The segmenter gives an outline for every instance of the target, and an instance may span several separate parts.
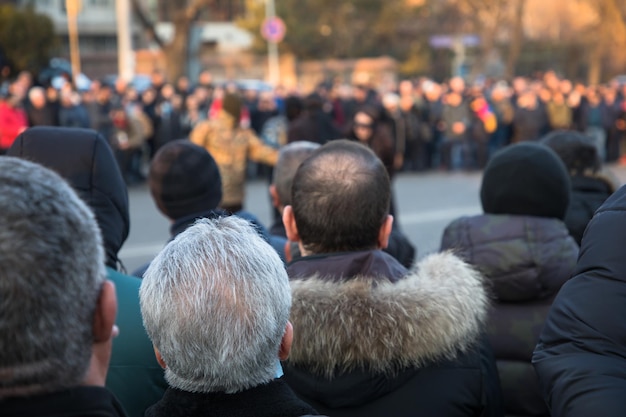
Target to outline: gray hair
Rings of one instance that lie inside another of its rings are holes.
[[[273,183],[276,187],[276,189],[280,202],[283,206],[290,205],[292,200],[292,190],[293,180],[298,169],[302,162],[310,156],[314,151],[320,147],[319,144],[307,141],[298,141],[286,145],[280,149],[279,157],[274,170]]]
[[[201,219],[167,245],[153,261],[144,275],[140,291],[140,301],[145,329],[167,365],[165,376],[170,386],[188,392],[216,392],[235,393],[269,382],[274,378],[280,345],[289,316],[291,301],[289,281],[282,262],[276,253],[245,220],[232,216],[213,220]]]
[[[92,213],[64,180],[51,170],[25,160],[3,156],[0,162],[0,398],[34,395],[79,385],[84,378],[90,362],[93,340],[92,331],[94,314],[101,287],[105,279],[104,258],[99,229]]]

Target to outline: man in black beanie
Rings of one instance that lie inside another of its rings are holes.
[[[192,225],[200,218],[214,219],[231,215],[231,213],[218,208],[223,195],[220,172],[214,158],[203,148],[185,139],[180,139],[164,145],[155,155],[151,163],[148,181],[151,194],[158,209],[163,214],[171,221],[170,233],[172,239]],[[269,237],[267,230],[253,215],[244,211],[238,211],[237,216],[250,221],[261,237],[267,241]],[[132,272],[134,276],[141,277],[148,267],[149,263]]]
[[[524,143],[511,146],[495,154],[485,170],[480,193],[484,214],[472,217],[463,217],[452,222],[443,233],[441,250],[451,250],[483,272],[495,300],[488,319],[488,333],[497,361],[506,415],[530,416],[549,415],[539,389],[538,383],[530,361],[542,327],[553,299],[563,284],[571,277],[578,255],[578,245],[570,236],[563,222],[570,198],[570,179],[564,164],[552,150],[539,144]]]

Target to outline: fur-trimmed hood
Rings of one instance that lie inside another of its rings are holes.
[[[458,352],[467,350],[475,345],[485,322],[488,301],[479,273],[451,253],[442,253],[426,257],[403,279],[396,283],[388,282],[368,276],[361,276],[342,281],[328,280],[318,276],[291,281],[293,298],[291,321],[294,327],[294,340],[288,364],[316,375],[331,378],[337,374],[359,369],[378,374],[394,375],[406,368],[419,368],[439,360],[454,359]]]

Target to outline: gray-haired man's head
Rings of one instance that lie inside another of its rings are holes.
[[[293,180],[298,169],[302,162],[310,156],[320,145],[316,143],[305,141],[299,141],[288,144],[281,148],[278,160],[274,170],[272,185],[270,191],[273,197],[276,208],[280,209],[285,206],[290,205],[292,200],[292,188]]]
[[[291,295],[287,274],[279,257],[248,223],[241,219],[232,216],[214,220],[202,219],[171,241],[152,262],[144,277],[140,292],[140,302],[145,327],[157,351],[157,359],[166,369],[166,379],[171,386],[188,392],[218,392],[235,393],[269,382],[275,377],[278,358],[285,359],[290,347],[292,332],[288,320],[291,303]]]
[[[39,165],[20,159],[3,156],[0,160],[0,398],[33,395],[60,390],[84,383],[90,363],[94,341],[94,318],[105,278],[104,258],[99,229],[91,212],[64,180],[53,172]]]

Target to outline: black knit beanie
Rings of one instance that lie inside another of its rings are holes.
[[[159,210],[170,219],[175,220],[195,214],[216,209],[222,198],[222,187],[220,174],[216,163],[207,150],[190,142],[185,139],[171,142],[165,145],[156,153],[150,166],[149,179],[149,185],[152,196]]]
[[[485,170],[481,188],[481,200],[484,212],[490,214],[527,215],[541,217],[564,219],[570,200],[570,179],[565,166],[558,156],[550,149],[545,146],[533,143],[523,143],[510,146],[497,153],[491,160]]]

